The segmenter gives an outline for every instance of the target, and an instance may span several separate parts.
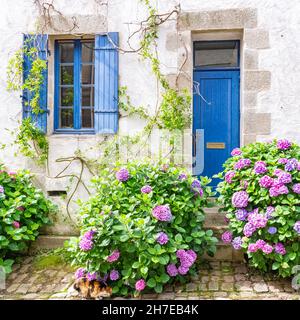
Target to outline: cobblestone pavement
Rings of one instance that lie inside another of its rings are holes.
[[[286,300],[300,300],[300,291],[296,292],[291,286],[291,280],[274,280],[269,276],[262,276],[258,273],[248,269],[243,263],[229,262],[210,262],[199,271],[199,276],[193,278],[191,282],[183,286],[170,286],[166,287],[164,293],[158,294],[144,294],[140,299],[174,299],[178,300],[187,299],[191,300],[196,299],[214,299],[218,300],[229,299],[252,299],[267,300],[271,299]],[[66,267],[49,268],[41,270],[34,269],[33,257],[26,257],[20,264],[14,265],[13,272],[8,278],[6,282],[6,290],[0,290],[0,299],[26,299],[30,300],[41,299],[80,299],[77,292],[72,288],[73,278],[73,273]],[[117,297],[113,299],[122,299]]]

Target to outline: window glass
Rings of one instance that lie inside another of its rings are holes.
[[[61,43],[60,46],[60,62],[63,63],[73,63],[74,57],[74,44],[72,43]]]
[[[206,68],[213,67],[238,67],[238,41],[211,41],[207,42],[195,42],[195,66],[198,67],[208,67]]]

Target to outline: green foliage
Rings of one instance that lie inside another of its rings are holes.
[[[225,179],[225,174],[231,171],[235,173],[231,183],[227,178],[218,185],[217,191],[220,193],[219,200],[224,209],[223,211],[227,212],[226,216],[229,220],[229,228],[233,234],[233,237],[243,237],[243,243],[242,248],[248,255],[250,264],[255,267],[264,271],[274,271],[284,277],[291,275],[293,266],[300,264],[300,252],[299,235],[293,228],[296,222],[300,220],[300,196],[296,193],[292,189],[295,184],[300,182],[300,171],[296,169],[288,172],[292,177],[292,181],[285,184],[288,189],[288,194],[282,194],[278,196],[271,196],[269,189],[261,186],[259,182],[263,175],[267,175],[274,179],[278,179],[276,174],[276,170],[285,170],[285,164],[278,162],[282,158],[300,160],[300,147],[293,143],[290,148],[286,150],[282,150],[278,149],[276,140],[268,143],[254,143],[241,148],[242,155],[230,157],[224,164],[224,171],[216,176],[222,179]],[[273,207],[275,210],[269,218],[265,227],[259,228],[249,237],[244,237],[243,230],[249,218],[244,221],[238,220],[235,214],[237,210],[232,203],[233,193],[244,190],[249,194],[249,200],[248,205],[245,209],[249,212],[248,217],[256,208],[262,216],[266,217],[267,208]],[[248,248],[249,244],[256,243],[260,238],[273,247],[272,253],[267,254],[260,250],[253,252],[249,252]],[[233,167],[242,158],[251,159],[251,166],[238,170]],[[262,174],[255,173],[254,166],[257,161],[264,161],[268,171]],[[275,252],[275,244],[282,243],[286,249],[286,254],[280,254]],[[271,234],[267,231],[270,227],[274,227],[278,230],[275,234]]]
[[[50,211],[54,210],[54,207],[49,200],[45,198],[42,192],[34,187],[31,181],[31,176],[28,171],[20,171],[17,173],[9,172],[5,171],[2,165],[0,165],[0,186],[4,189],[0,194],[0,258],[4,259],[14,254],[19,253],[26,249],[30,242],[34,241],[38,235],[40,227],[50,222],[47,216]]]
[[[34,160],[39,164],[44,164],[48,157],[48,141],[46,137],[43,132],[42,132],[32,123],[31,118],[27,118],[23,120],[16,133],[14,142],[18,147],[19,151],[25,156],[30,158]]]
[[[70,251],[74,258],[73,264],[83,266],[90,272],[96,272],[102,277],[113,269],[118,270],[120,277],[118,281],[107,281],[113,288],[113,293],[124,295],[134,292],[134,287],[137,280],[142,279],[146,281],[148,289],[161,292],[165,284],[176,280],[185,281],[185,276],[179,275],[174,278],[168,275],[166,269],[167,265],[173,263],[179,265],[176,251],[180,249],[193,249],[197,254],[199,259],[206,252],[212,256],[216,249],[215,245],[217,241],[211,230],[204,232],[203,227],[205,216],[203,209],[208,203],[208,197],[212,195],[211,188],[206,186],[210,180],[206,178],[201,178],[201,184],[204,192],[203,196],[195,195],[191,187],[194,178],[189,175],[183,180],[178,179],[182,169],[169,166],[153,165],[146,163],[133,163],[126,166],[131,177],[125,182],[121,182],[116,179],[116,170],[103,169],[97,178],[93,180],[96,192],[87,202],[81,205],[81,215],[82,219],[81,230],[81,238],[74,238],[70,242]],[[152,216],[152,209],[158,205],[169,205],[173,216],[170,222],[159,221]],[[96,230],[93,240],[93,248],[89,251],[82,251],[79,247],[80,240],[88,230]],[[115,250],[120,250],[120,257],[118,261],[111,263],[107,262],[107,257]],[[163,245],[159,244],[156,239],[160,231],[168,235],[169,241]],[[151,185],[153,192],[146,194],[141,192],[141,188],[146,185]],[[196,263],[190,269],[189,274],[193,274],[196,269]]]

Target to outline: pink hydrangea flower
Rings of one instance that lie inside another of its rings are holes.
[[[143,291],[145,289],[146,285],[146,283],[144,279],[141,279],[137,281],[135,285],[135,289],[138,291]]]
[[[288,160],[287,158],[280,158],[278,161],[279,164],[286,164]]]
[[[297,183],[293,185],[292,189],[294,193],[299,194],[300,194],[300,183]]]
[[[118,271],[116,270],[112,270],[109,275],[110,279],[113,281],[114,281],[118,280],[120,276]]]
[[[268,170],[266,166],[266,163],[263,161],[257,161],[254,166],[254,172],[257,174],[263,174],[267,172]]]
[[[277,254],[284,255],[286,254],[286,250],[283,244],[279,242],[280,243],[276,243],[274,247],[274,249]]]
[[[178,275],[178,270],[175,264],[169,264],[167,267],[167,273],[170,275],[168,276],[174,277]]]
[[[152,192],[152,187],[148,185],[146,185],[142,187],[141,190],[142,193],[148,194]]]
[[[250,243],[248,246],[248,251],[252,253],[257,252],[258,249],[255,243]]]
[[[252,224],[248,222],[249,223],[246,223],[243,229],[243,232],[246,237],[248,237],[252,236],[252,235],[256,230],[256,229]]]
[[[264,175],[266,176],[261,177],[259,181],[260,186],[264,188],[268,188],[272,187],[274,181],[270,176]]]
[[[273,247],[271,245],[267,244],[265,244],[262,249],[262,250],[265,254],[269,254],[272,253],[273,249]]]
[[[280,150],[286,150],[290,148],[291,147],[291,143],[286,139],[280,139],[282,140],[278,140],[277,143],[277,148]]]
[[[289,192],[288,188],[284,185],[278,186],[270,188],[269,193],[271,197],[276,197],[283,194],[288,194]]]
[[[223,242],[226,243],[230,243],[232,240],[232,233],[229,231],[225,231],[222,235],[221,237]]]
[[[232,180],[236,173],[234,172],[236,171],[230,171],[226,173],[225,176],[225,181],[230,184],[232,183]]]
[[[243,208],[247,207],[248,203],[249,196],[247,192],[245,191],[238,191],[240,192],[236,192],[233,194],[232,201],[233,206],[237,208]]]
[[[189,269],[189,268],[183,266],[179,266],[178,271],[180,275],[186,275],[188,273]]]
[[[260,239],[256,241],[256,245],[257,249],[261,249],[260,250],[265,246],[266,242],[264,240]]]
[[[107,257],[107,261],[110,263],[114,262],[118,260],[120,256],[120,254],[119,250],[115,250]]]
[[[96,280],[98,276],[97,272],[91,273],[88,272],[86,275],[88,281],[92,281]]]
[[[293,228],[299,235],[300,233],[300,221],[298,221],[294,224]]]
[[[238,148],[234,148],[231,152],[231,156],[238,156],[242,154],[242,151]]]
[[[292,181],[292,177],[291,174],[284,171],[283,171],[278,175],[278,179],[279,183],[283,184],[287,184],[291,182]]]
[[[123,168],[121,169],[120,170],[116,172],[116,179],[120,181],[120,182],[124,182],[128,180],[129,178],[129,173],[127,169]]]
[[[19,229],[21,225],[20,222],[16,221],[14,221],[13,224],[14,228]]]
[[[260,228],[264,228],[266,225],[268,221],[267,217],[265,215],[257,213],[253,213],[255,214],[249,214],[248,217],[248,222],[250,222],[256,229]]]
[[[242,169],[246,167],[249,167],[251,164],[251,160],[249,159],[240,159],[236,164],[235,162],[234,169],[238,170]]]
[[[75,274],[75,278],[77,279],[84,278],[85,276],[86,270],[84,268],[80,268],[76,270]]]
[[[168,243],[169,239],[167,234],[163,232],[160,232],[157,237],[156,240],[160,245],[164,245]]]
[[[171,213],[171,211],[168,205],[159,205],[152,209],[152,214],[157,220],[161,221],[165,221],[169,222],[172,218],[173,217]]]

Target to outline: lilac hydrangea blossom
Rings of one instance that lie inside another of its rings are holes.
[[[186,275],[188,273],[189,269],[188,267],[185,267],[181,265],[180,267],[179,265],[178,271],[180,275]]]
[[[233,248],[237,250],[241,249],[243,242],[242,238],[239,236],[237,237],[236,237],[232,240],[232,244]]]
[[[96,280],[98,275],[97,272],[91,273],[88,272],[86,275],[86,277],[88,281],[92,281]]]
[[[277,148],[280,150],[286,150],[290,148],[291,147],[291,143],[286,139],[280,139],[282,140],[278,140],[277,143]]]
[[[257,174],[263,174],[267,172],[268,170],[266,166],[266,163],[263,161],[257,161],[254,166],[254,172]]]
[[[201,197],[203,194],[203,189],[201,187],[201,182],[199,180],[195,179],[195,181],[194,179],[191,185],[191,188],[195,195],[199,195]]]
[[[294,225],[293,229],[299,234],[300,234],[300,221],[297,221]]]
[[[262,250],[265,254],[269,254],[273,252],[273,247],[271,245],[267,244],[265,244],[262,249]]]
[[[298,160],[294,158],[290,159],[289,159],[285,165],[285,170],[290,172],[291,171],[297,170],[298,168]]]
[[[118,260],[120,256],[120,254],[119,250],[115,250],[107,257],[107,261],[110,263],[114,262]]]
[[[255,244],[256,244],[257,249],[261,249],[260,250],[265,246],[266,242],[264,240],[260,239],[258,240],[257,240]]]
[[[272,214],[275,210],[276,209],[272,206],[268,206],[266,210],[266,214],[265,215],[268,220],[272,218],[273,218]]]
[[[269,193],[271,197],[276,197],[283,194],[288,194],[289,192],[288,188],[284,185],[272,187],[269,189]]]
[[[91,230],[89,230],[83,235],[79,243],[79,246],[82,251],[88,251],[92,249],[93,245],[93,237],[96,232],[97,231]]]
[[[187,175],[185,173],[181,173],[178,177],[179,180],[182,181],[187,179]]]
[[[127,169],[125,168],[124,168],[120,169],[120,170],[116,172],[116,176],[117,180],[121,181],[119,182],[124,182],[128,180],[129,178],[129,173]]]
[[[253,224],[249,222],[247,223],[246,223],[243,229],[243,232],[246,237],[248,237],[252,236],[252,235],[256,230],[255,226],[253,226]]]
[[[300,183],[297,183],[293,185],[292,189],[294,193],[299,194],[300,194]]]
[[[230,184],[232,183],[232,180],[236,173],[234,172],[236,171],[230,171],[226,173],[225,176],[225,181]]]
[[[273,182],[274,182],[273,178],[269,177],[271,176],[266,175],[264,176],[259,179],[259,183],[261,187],[265,188],[269,188],[273,186]]]
[[[154,207],[152,211],[152,214],[157,220],[161,221],[165,221],[169,222],[172,218],[173,217],[171,213],[171,211],[168,205],[159,205],[155,207]]]
[[[168,243],[169,239],[167,234],[163,232],[160,232],[157,237],[156,240],[160,245],[164,245],[164,244]]]
[[[119,272],[116,270],[112,270],[109,275],[110,279],[113,281],[115,281],[119,279]]]
[[[279,164],[286,164],[288,160],[287,158],[280,158],[278,161]]]
[[[86,270],[84,268],[80,268],[76,270],[75,275],[75,279],[77,279],[84,278],[85,276]]]
[[[167,267],[167,273],[170,275],[168,276],[174,277],[178,275],[178,270],[175,264],[169,264]]]
[[[279,242],[280,243],[276,243],[274,247],[274,249],[277,254],[284,255],[286,254],[286,250],[283,244]]]
[[[272,234],[272,235],[277,233],[277,228],[272,226],[273,227],[269,227],[268,229],[268,233],[271,234]]]
[[[237,220],[244,221],[245,221],[248,215],[248,211],[245,209],[238,209],[235,213],[235,215],[237,219]]]
[[[230,243],[232,240],[232,233],[229,231],[225,231],[222,235],[221,237],[223,242],[226,243]]]
[[[146,283],[144,279],[141,279],[137,281],[135,285],[135,289],[138,291],[143,291],[145,289],[146,285]]]
[[[242,169],[246,167],[249,167],[251,164],[251,160],[249,159],[240,159],[236,164],[235,162],[234,169],[238,170]]]
[[[255,214],[248,215],[248,222],[252,224],[256,229],[263,228],[265,227],[268,221],[268,220],[265,216],[265,215],[257,213],[253,213]]]
[[[238,148],[234,148],[231,152],[231,156],[238,156],[242,154],[242,151]]]
[[[145,194],[148,194],[152,192],[152,187],[150,185],[146,185],[141,188],[141,192]]]
[[[278,179],[279,183],[286,184],[291,182],[292,181],[292,177],[291,174],[284,171],[283,171],[278,175]]]
[[[236,192],[233,194],[232,201],[233,206],[237,208],[242,208],[247,207],[248,203],[249,196],[247,192],[245,191],[238,191],[240,192]]]

